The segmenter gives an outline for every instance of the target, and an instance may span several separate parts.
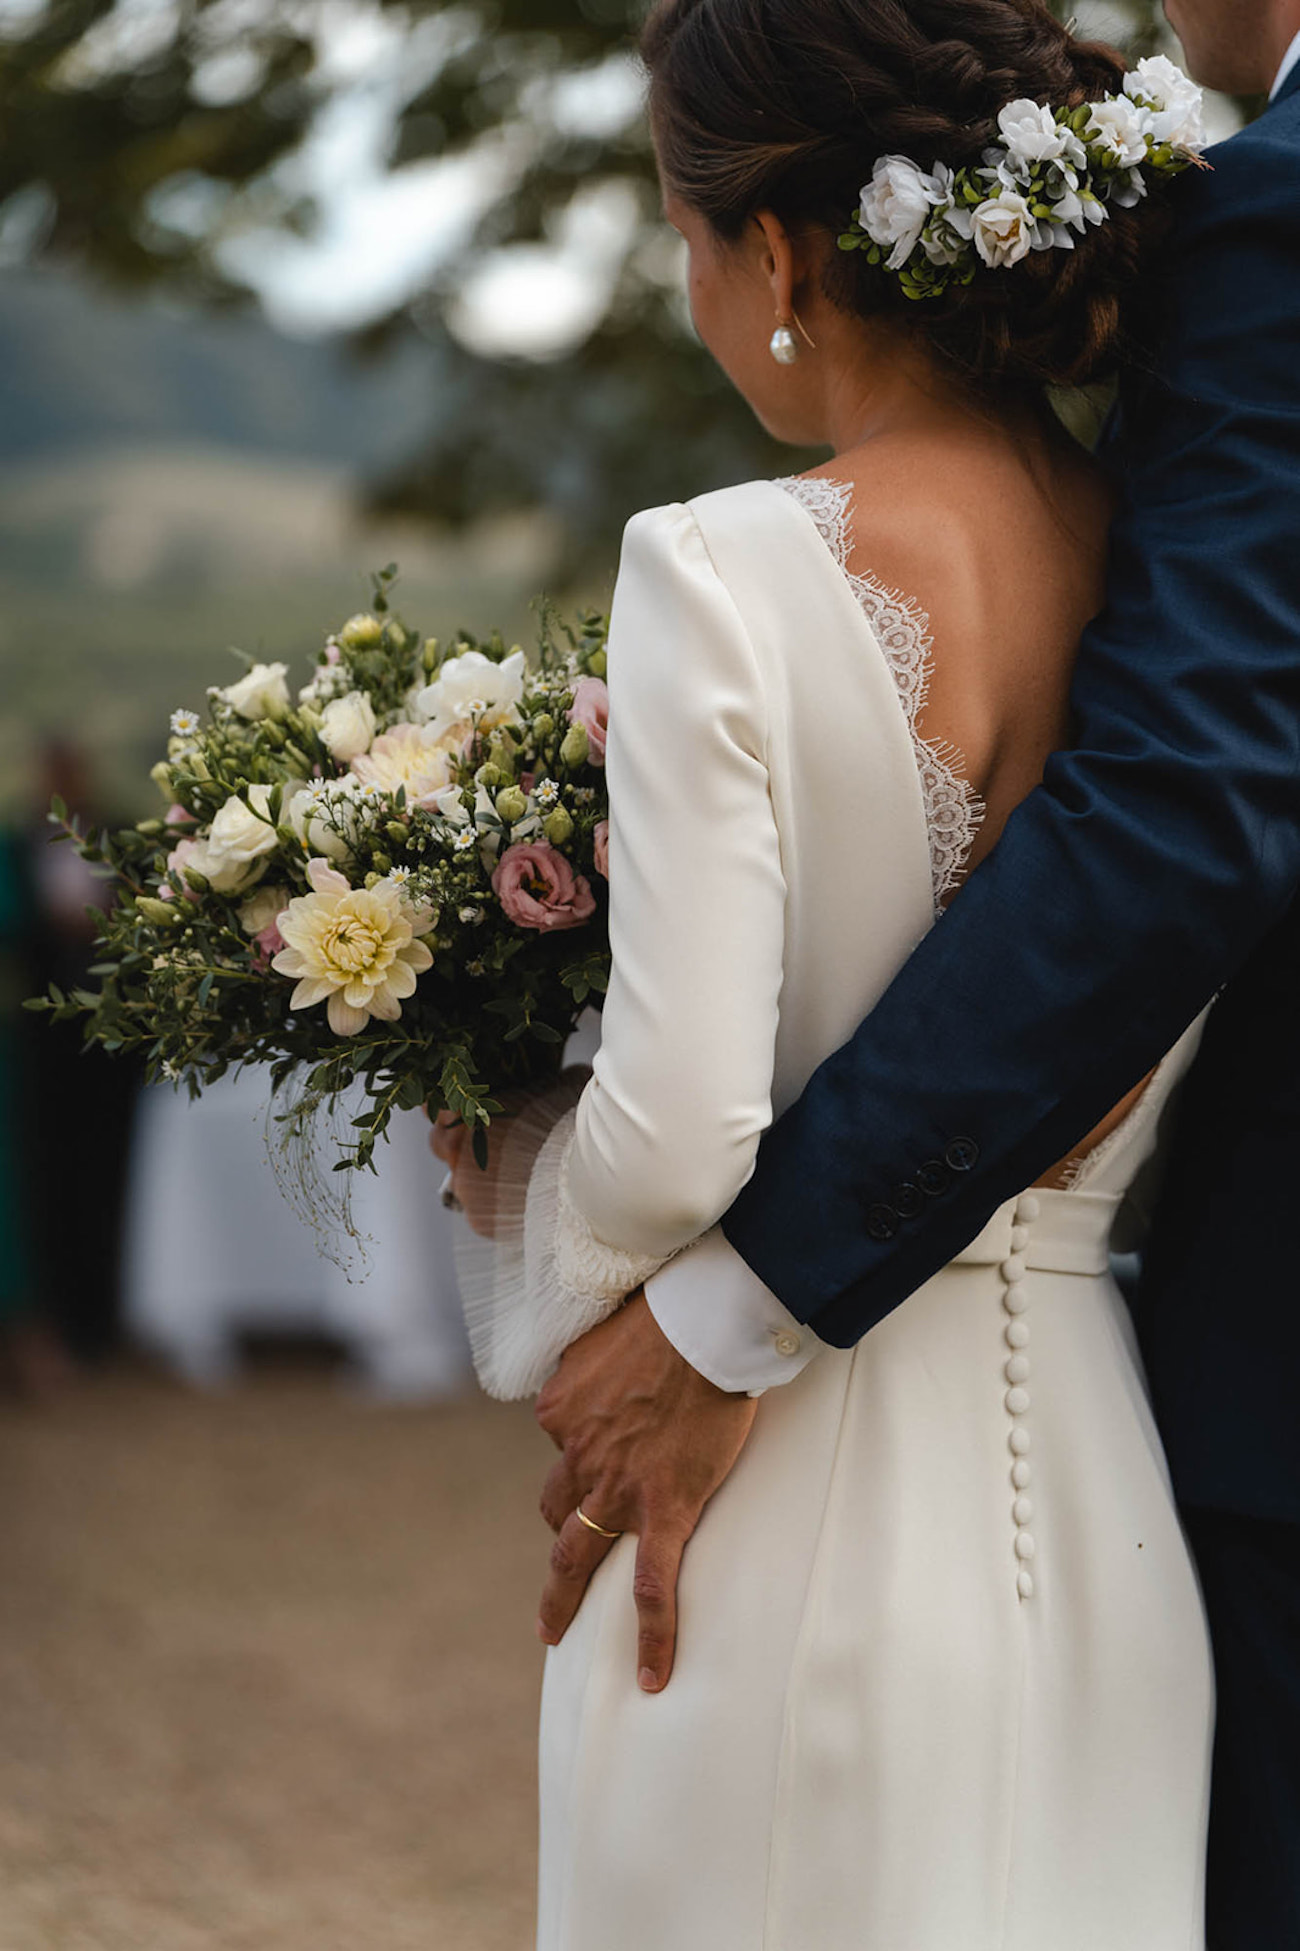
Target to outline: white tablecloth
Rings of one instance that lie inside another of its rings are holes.
[[[428,1148],[429,1127],[423,1113],[399,1114],[376,1150],[377,1175],[357,1173],[353,1185],[353,1214],[370,1257],[349,1276],[319,1253],[312,1233],[280,1194],[263,1142],[268,1096],[264,1078],[253,1072],[221,1080],[196,1102],[165,1085],[143,1092],[136,1130],[125,1245],[124,1306],[128,1331],[195,1382],[219,1382],[233,1370],[237,1336],[244,1331],[328,1333],[346,1343],[364,1380],[385,1395],[442,1395],[468,1385],[470,1370],[455,1278],[451,1216],[439,1202],[443,1170]]]

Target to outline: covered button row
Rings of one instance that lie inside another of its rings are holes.
[[[1035,1194],[1025,1193],[1018,1199],[1009,1242],[1011,1251],[999,1269],[1004,1284],[1003,1305],[1009,1318],[1003,1335],[1010,1352],[1002,1371],[1009,1386],[1003,1402],[1014,1423],[1008,1440],[1012,1455],[1011,1480],[1015,1492],[1011,1515],[1015,1527],[1013,1545],[1017,1567],[1017,1593],[1022,1600],[1032,1597],[1035,1587],[1030,1565],[1036,1554],[1035,1540],[1027,1527],[1033,1516],[1033,1501],[1025,1494],[1031,1482],[1031,1467],[1028,1460],[1029,1434],[1021,1421],[1030,1406],[1029,1390],[1030,1363],[1026,1350],[1031,1335],[1024,1317],[1028,1304],[1025,1279],[1031,1223],[1039,1217],[1041,1205]]]

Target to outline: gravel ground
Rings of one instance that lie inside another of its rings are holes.
[[[531,1627],[548,1545],[534,1502],[550,1450],[527,1409],[475,1400],[432,1409],[380,1407],[350,1397],[321,1363],[264,1362],[231,1394],[202,1398],[128,1365],[43,1408],[0,1407],[0,1951],[528,1951],[533,1930],[535,1721],[541,1658]]]

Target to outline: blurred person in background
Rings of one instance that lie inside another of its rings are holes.
[[[43,1314],[70,1353],[81,1362],[98,1362],[113,1349],[119,1332],[119,1254],[130,1123],[140,1076],[134,1063],[83,1047],[77,1024],[48,1025],[33,1017],[37,1032],[27,1038],[33,1074],[27,1177],[31,1244]],[[94,951],[95,923],[92,911],[105,905],[106,885],[68,842],[56,843],[46,813],[55,795],[82,818],[83,827],[114,823],[100,803],[87,754],[72,740],[50,739],[41,752],[35,801],[25,838],[25,868],[32,888],[32,994],[45,990],[52,981],[66,991],[86,983]]]
[[[70,1369],[57,1341],[41,1317],[30,1224],[33,1188],[30,1170],[32,1132],[37,1112],[31,1060],[39,1040],[31,1035],[32,1018],[21,1013],[24,1000],[34,992],[33,963],[34,906],[22,836],[0,829],[0,1379],[25,1395],[43,1395],[67,1381]]]

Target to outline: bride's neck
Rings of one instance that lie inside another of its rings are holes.
[[[828,361],[821,415],[824,439],[839,459],[883,435],[939,433],[977,424],[1023,437],[1041,429],[1042,413],[1038,400],[993,405],[973,397],[922,345],[894,330],[874,337],[865,356],[843,361]]]

